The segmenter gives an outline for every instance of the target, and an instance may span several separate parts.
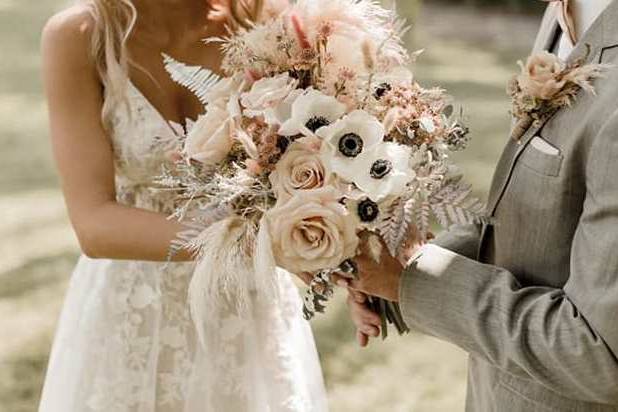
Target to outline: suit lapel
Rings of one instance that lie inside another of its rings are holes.
[[[499,166],[496,172],[496,177],[488,201],[487,211],[489,216],[493,216],[510,180],[514,168],[522,152],[530,142],[541,130],[561,109],[557,111],[553,115],[533,124],[522,137],[518,143],[510,139],[501,158]],[[566,61],[573,62],[579,59],[584,59],[587,64],[600,59],[604,44],[604,39],[608,30],[607,23],[608,19],[612,19],[613,33],[618,32],[618,25],[615,21],[618,17],[618,0],[614,0],[608,7],[596,20],[572,52]],[[556,10],[551,4],[544,18],[543,24],[536,42],[533,53],[537,53],[544,50],[548,50],[555,42],[559,25],[557,19]]]
[[[544,50],[549,50],[553,45],[559,33],[559,28],[560,28],[557,16],[557,9],[554,7],[555,3],[551,3],[548,7],[544,15],[539,32],[536,38],[532,53],[537,53]]]

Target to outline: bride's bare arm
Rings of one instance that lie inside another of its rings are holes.
[[[71,221],[84,253],[90,257],[158,261],[166,259],[170,243],[181,228],[179,223],[167,220],[164,215],[118,204],[115,199],[113,152],[109,136],[105,132],[101,122],[102,99],[102,87],[89,54],[91,18],[87,12],[73,9],[51,18],[44,30],[42,44],[44,82],[49,108],[52,144]],[[176,260],[189,260],[189,255],[176,256]]]

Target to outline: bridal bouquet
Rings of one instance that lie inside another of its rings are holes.
[[[229,297],[241,311],[255,292],[267,299],[276,299],[276,267],[295,273],[308,272],[316,275],[304,300],[306,319],[323,310],[332,290],[328,276],[335,271],[354,274],[361,234],[377,257],[383,246],[394,256],[399,255],[411,232],[426,238],[433,218],[442,226],[473,221],[482,209],[449,160],[449,153],[466,147],[468,130],[455,116],[443,89],[423,89],[406,67],[418,56],[403,49],[401,38],[406,26],[395,14],[371,0],[301,0],[272,11],[258,22],[225,37],[205,40],[220,43],[224,54],[223,79],[202,68],[188,66],[165,55],[165,64],[173,79],[193,91],[204,104],[205,113],[188,131],[182,157],[174,167],[165,169],[160,181],[167,189],[176,190],[182,201],[173,216],[190,226],[173,246],[189,248],[196,253],[197,264],[189,292],[192,314],[198,320],[223,297]],[[402,332],[406,330],[396,305],[373,299],[376,308]]]

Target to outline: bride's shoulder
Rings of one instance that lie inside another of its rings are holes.
[[[59,62],[63,62],[72,66],[91,66],[90,56],[92,35],[95,25],[95,20],[90,8],[87,4],[78,4],[61,11],[54,15],[48,20],[43,29],[41,40],[44,61],[50,59]]]
[[[51,17],[44,26],[42,34],[42,41],[43,47],[53,46],[54,49],[61,48],[66,52],[83,52],[89,50],[91,42],[92,33],[95,25],[94,17],[90,8],[87,4],[78,4],[61,11]]]

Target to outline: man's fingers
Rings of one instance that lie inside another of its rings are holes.
[[[352,290],[358,293],[364,293],[361,282],[357,280],[352,280],[348,282],[348,287]]]
[[[380,316],[374,312],[367,308],[366,308],[362,311],[361,315],[363,318],[363,322],[377,327],[381,326],[382,322]]]
[[[364,293],[360,292],[350,289],[348,289],[350,295],[354,300],[356,302],[360,304],[364,304],[367,300],[367,296]]]
[[[375,337],[379,336],[380,331],[378,327],[374,326],[366,325],[359,330],[365,334],[371,337]]]
[[[350,279],[347,278],[339,274],[332,274],[331,277],[331,282],[341,287],[347,288],[349,285]]]
[[[382,322],[379,315],[374,312],[363,303],[359,303],[355,301],[353,297],[350,294],[348,297],[348,304],[350,307],[353,314],[352,319],[357,327],[357,328],[362,329],[365,327],[380,327]]]
[[[361,331],[357,331],[356,334],[357,340],[361,348],[362,346],[363,348],[367,346],[369,342],[369,337],[362,332]]]
[[[314,277],[314,275],[308,272],[303,272],[297,275],[307,286],[309,286]]]

